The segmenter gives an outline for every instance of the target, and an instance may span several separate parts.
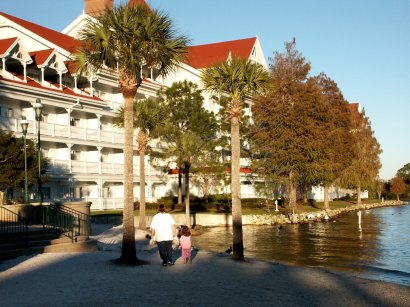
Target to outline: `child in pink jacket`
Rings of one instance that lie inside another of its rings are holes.
[[[184,263],[186,264],[189,263],[187,262],[192,263],[191,254],[191,245],[192,247],[191,238],[191,234],[188,226],[183,226],[181,232],[180,243],[182,254],[182,258]]]

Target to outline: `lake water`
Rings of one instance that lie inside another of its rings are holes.
[[[352,212],[340,218],[321,223],[293,224],[278,226],[243,226],[245,257],[254,258],[295,265],[316,266],[350,272],[354,275],[406,285],[410,285],[410,205],[402,206],[388,207],[362,211],[361,216],[361,222],[359,226],[357,212]],[[223,253],[232,243],[232,227],[210,227],[205,229],[203,234],[193,238],[194,245],[199,248]]]

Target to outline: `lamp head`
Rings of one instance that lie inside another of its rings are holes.
[[[20,123],[22,130],[23,135],[25,136],[27,133],[29,123],[24,116],[21,120]]]
[[[33,107],[35,111],[36,120],[38,121],[42,119],[41,118],[43,106],[40,99],[38,98],[37,97],[35,104],[34,102]]]

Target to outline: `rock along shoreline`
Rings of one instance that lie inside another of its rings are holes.
[[[277,225],[281,224],[318,222],[325,221],[329,219],[334,218],[333,219],[353,211],[366,210],[383,207],[407,205],[407,203],[402,201],[385,201],[377,203],[367,204],[351,205],[353,206],[337,209],[323,210],[312,213],[299,213],[284,215],[285,214],[275,215],[268,214],[258,215],[246,215],[242,216],[244,225]]]

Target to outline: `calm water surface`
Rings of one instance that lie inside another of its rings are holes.
[[[245,257],[262,259],[297,265],[318,266],[339,270],[350,271],[357,275],[401,284],[410,285],[410,205],[404,206],[388,207],[362,211],[361,224],[359,226],[357,213],[353,212],[335,220],[319,223],[283,225],[281,229],[277,226],[243,226],[244,235]],[[211,227],[206,229],[201,236],[193,237],[195,247],[223,253],[232,243],[232,227]]]

